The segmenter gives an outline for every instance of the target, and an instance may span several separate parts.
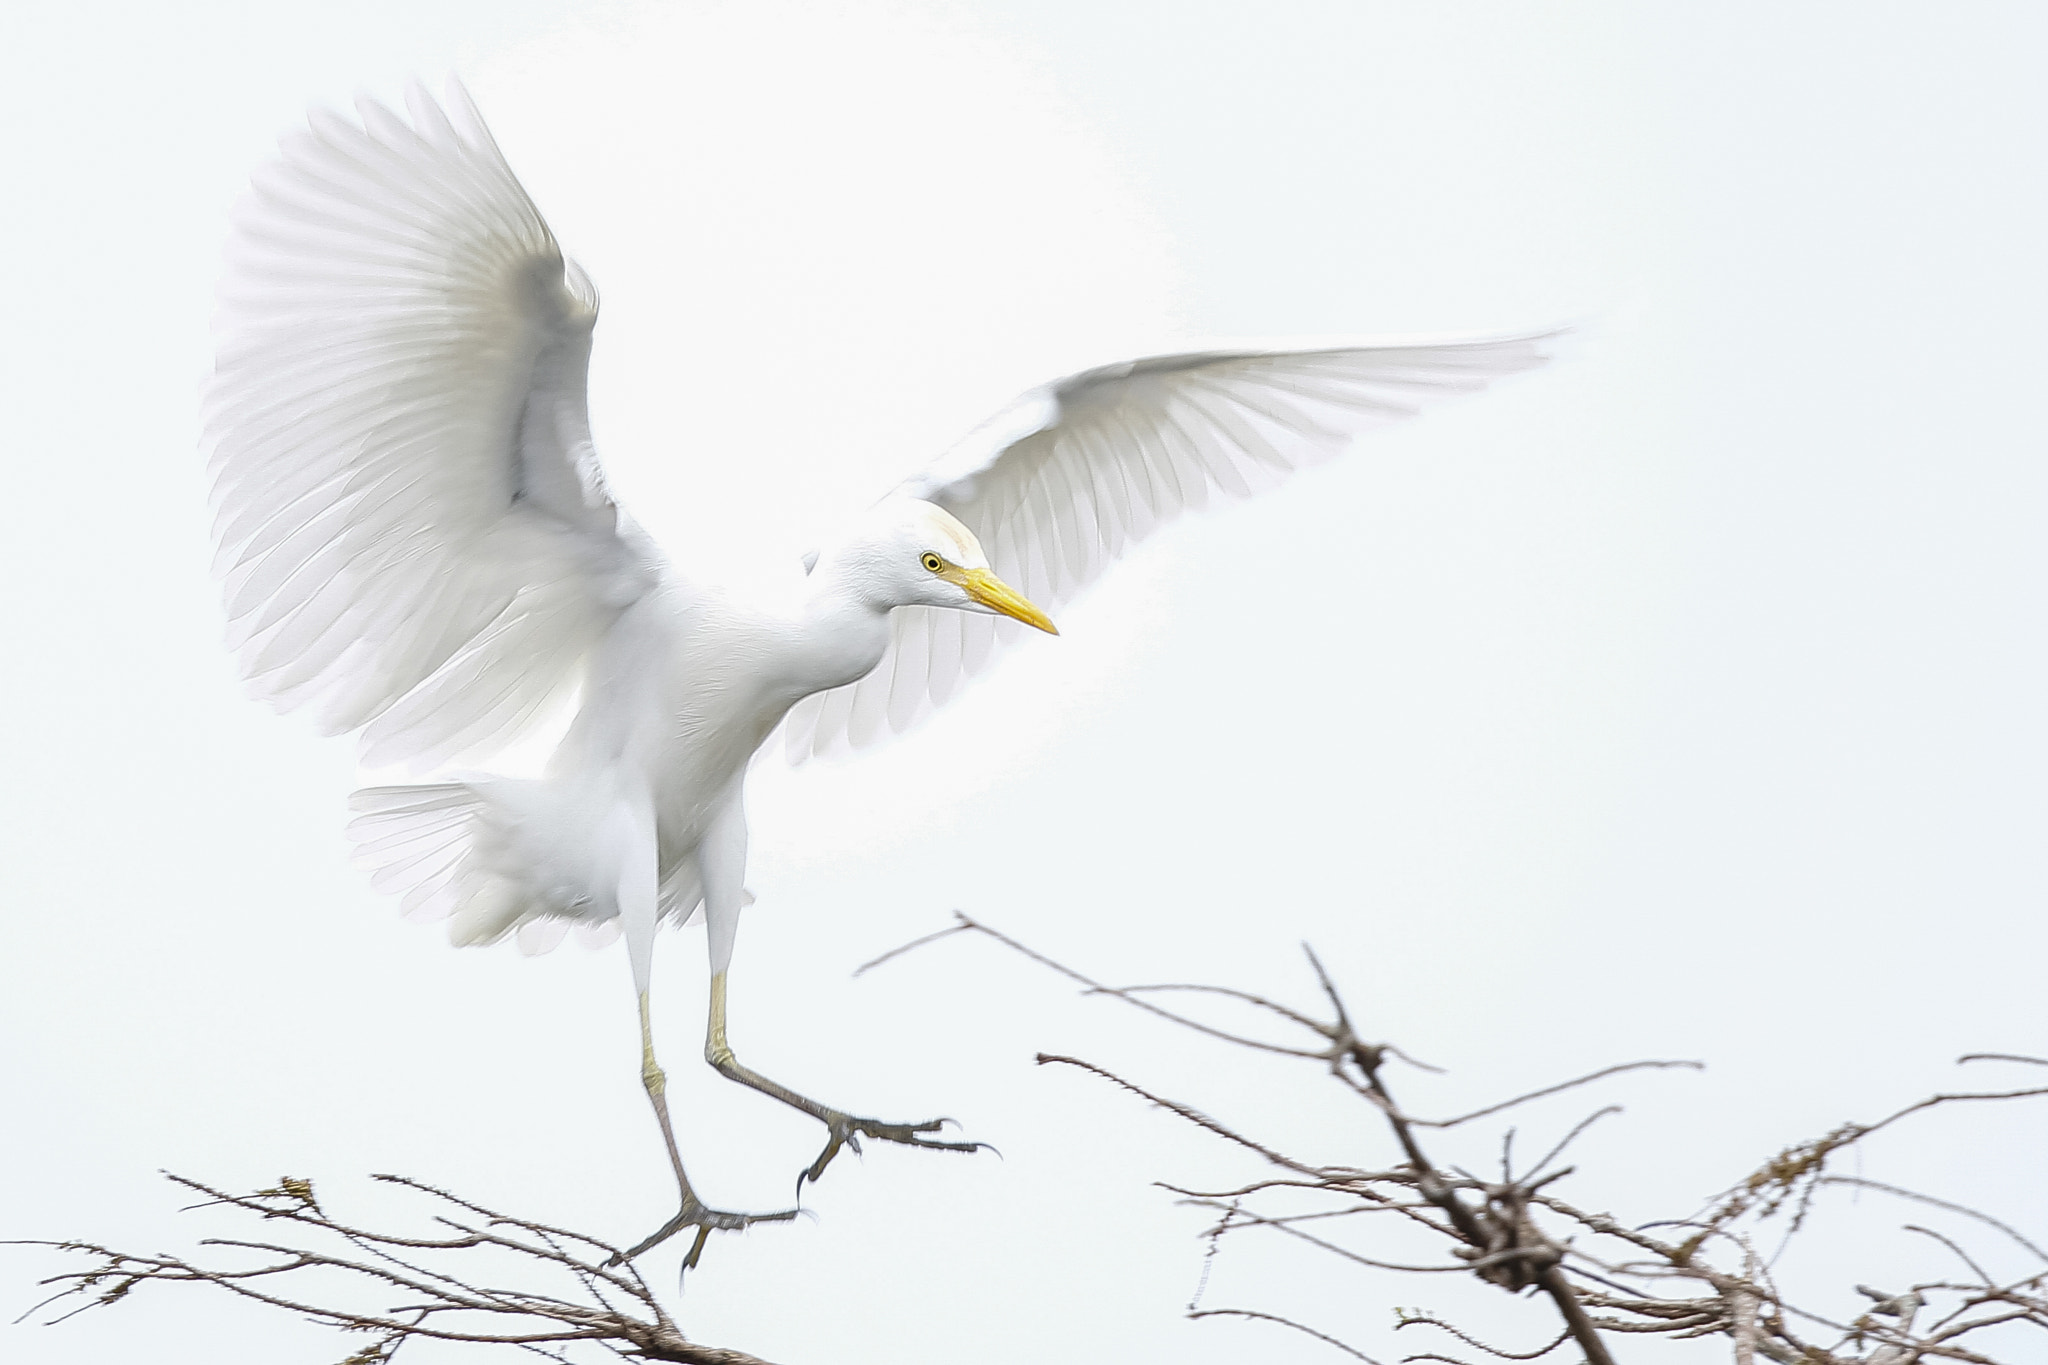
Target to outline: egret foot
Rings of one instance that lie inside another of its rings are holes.
[[[890,1123],[870,1118],[858,1117],[833,1109],[783,1086],[738,1063],[728,1047],[707,1052],[710,1064],[727,1078],[752,1088],[817,1119],[828,1128],[828,1143],[799,1179],[799,1184],[818,1181],[834,1157],[846,1147],[860,1154],[862,1136],[923,1149],[972,1152],[991,1145],[976,1141],[939,1141],[927,1136],[942,1130],[951,1120],[940,1118],[917,1123]]]
[[[617,1265],[634,1259],[671,1238],[687,1227],[697,1227],[697,1236],[682,1265],[685,1270],[696,1268],[711,1231],[739,1231],[755,1223],[793,1220],[800,1210],[791,1209],[761,1214],[744,1214],[711,1209],[686,1192],[681,1208],[675,1216],[654,1233],[628,1250],[616,1254],[605,1264]]]
[[[828,1143],[798,1180],[799,1192],[805,1182],[815,1183],[839,1151],[849,1147],[859,1154],[861,1136],[924,1149],[971,1152],[991,1144],[973,1141],[935,1141],[927,1135],[941,1131],[949,1119],[934,1119],[919,1123],[891,1123],[851,1115],[822,1104],[765,1077],[738,1062],[726,1036],[727,984],[723,970],[712,974],[705,1060],[725,1077],[756,1090],[817,1119],[828,1127]]]

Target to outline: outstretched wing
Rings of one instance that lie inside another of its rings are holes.
[[[259,175],[235,222],[218,297],[216,367],[204,399],[204,438],[214,474],[217,540],[232,642],[252,689],[281,709],[309,708],[330,734],[362,728],[365,761],[429,766],[482,756],[509,743],[574,689],[584,659],[624,607],[650,588],[661,569],[637,532],[622,527],[590,443],[585,379],[598,300],[587,278],[562,252],[460,86],[451,85],[445,109],[417,86],[407,93],[410,122],[374,101],[359,103],[359,122],[319,111]]]
[[[976,532],[996,573],[1051,612],[1071,601],[1131,545],[1191,508],[1252,495],[1345,448],[1355,436],[1544,362],[1557,331],[1483,339],[1395,342],[1295,351],[1216,351],[1154,357],[1092,369],[1034,390],[897,491],[936,502]],[[785,721],[785,748],[792,760],[863,745],[913,724],[984,667],[998,647],[1025,632],[1015,620],[912,606],[892,613],[892,643],[880,664],[860,681],[806,699]]]

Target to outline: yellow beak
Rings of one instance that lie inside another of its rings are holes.
[[[1021,594],[986,569],[949,566],[940,576],[960,586],[978,603],[1053,635],[1060,633],[1046,614]]]

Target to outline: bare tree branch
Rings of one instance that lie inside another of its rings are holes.
[[[380,1365],[408,1340],[434,1340],[482,1347],[534,1349],[565,1363],[569,1347],[589,1345],[611,1356],[694,1365],[769,1365],[747,1352],[689,1341],[631,1263],[617,1260],[617,1248],[587,1234],[506,1214],[410,1178],[386,1175],[372,1178],[416,1193],[445,1210],[431,1216],[448,1234],[431,1236],[375,1230],[333,1217],[315,1197],[311,1181],[288,1178],[269,1189],[237,1195],[173,1173],[169,1181],[207,1197],[189,1209],[226,1208],[298,1229],[304,1241],[203,1238],[199,1246],[262,1256],[254,1265],[125,1252],[92,1242],[20,1241],[92,1259],[93,1265],[44,1279],[58,1291],[24,1317],[71,1297],[81,1302],[51,1323],[122,1301],[140,1284],[197,1282],[373,1340],[342,1365]],[[507,1266],[523,1267],[554,1277],[528,1288],[491,1284],[481,1277]],[[403,1306],[374,1308],[348,1287],[405,1295]],[[353,1249],[354,1255],[324,1249],[322,1242]]]
[[[1872,1135],[1936,1107],[1978,1102],[2012,1102],[2048,1095],[2048,1086],[1934,1094],[1870,1123],[1849,1123],[1778,1153],[1693,1218],[1630,1226],[1557,1197],[1546,1188],[1572,1171],[1549,1169],[1593,1122],[1619,1111],[1608,1104],[1582,1118],[1524,1175],[1514,1174],[1511,1131],[1502,1140],[1500,1180],[1484,1180],[1431,1160],[1422,1137],[1638,1070],[1700,1067],[1690,1060],[1620,1063],[1444,1119],[1418,1118],[1396,1101],[1381,1070],[1388,1059],[1412,1060],[1389,1044],[1367,1041],[1356,1031],[1337,985],[1311,950],[1307,955],[1329,1017],[1232,987],[1182,983],[1110,987],[974,919],[956,913],[955,926],[917,942],[977,932],[1075,983],[1214,1041],[1271,1054],[1318,1059],[1347,1091],[1375,1109],[1404,1159],[1390,1168],[1312,1160],[1081,1058],[1040,1054],[1039,1061],[1084,1069],[1286,1172],[1217,1191],[1162,1186],[1222,1215],[1207,1231],[1202,1287],[1225,1234],[1270,1229],[1373,1273],[1467,1273],[1512,1292],[1534,1289],[1553,1306],[1563,1330],[1547,1347],[1526,1354],[1500,1350],[1434,1315],[1406,1313],[1397,1326],[1430,1323],[1497,1359],[1536,1359],[1571,1341],[1591,1365],[1614,1365],[1604,1335],[1724,1338],[1737,1365],[1911,1365],[1936,1361],[1991,1362],[1965,1337],[2025,1325],[2048,1329],[2048,1258],[2036,1243],[1994,1217],[1936,1197],[1827,1170],[1832,1160]],[[1753,1235],[1783,1213],[1785,1241],[1803,1228],[1819,1189],[1836,1185],[1880,1190],[1994,1227],[2039,1264],[2025,1276],[1995,1284],[1983,1263],[1948,1234],[1914,1227],[1944,1245],[1976,1277],[1968,1283],[1929,1282],[1895,1293],[1866,1289],[1875,1306],[1852,1323],[1839,1322],[1785,1299],[1752,1246]],[[1437,1265],[1371,1255],[1308,1231],[1303,1225],[1385,1212],[1450,1242],[1451,1261]],[[1243,1004],[1311,1036],[1300,1045],[1248,1038],[1161,1007],[1145,996],[1167,993],[1210,996]],[[1191,1317],[1221,1315],[1268,1321],[1306,1333],[1363,1359],[1358,1348],[1279,1315],[1240,1309],[1194,1310]],[[1284,1193],[1335,1201],[1306,1211],[1257,1208],[1260,1197]],[[2048,1066],[2048,1059],[1984,1052],[1962,1059]],[[1676,1297],[1654,1291],[1675,1281],[1698,1286],[1697,1294]],[[1916,1324],[1938,1296],[1945,1306],[1925,1327]],[[1430,1352],[1405,1358],[1464,1363]],[[1538,1213],[1560,1226],[1555,1233],[1537,1222]]]

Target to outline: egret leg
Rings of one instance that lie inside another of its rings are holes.
[[[696,1227],[696,1237],[683,1263],[685,1270],[696,1267],[711,1232],[715,1230],[737,1230],[763,1221],[785,1221],[796,1217],[796,1208],[764,1214],[742,1214],[710,1209],[695,1194],[681,1159],[665,1097],[666,1077],[654,1054],[648,992],[640,991],[638,1001],[642,1048],[642,1081],[655,1112],[680,1193],[680,1211],[660,1229],[617,1257],[617,1261],[631,1260],[689,1227]]]
[[[642,1050],[642,1080],[655,1114],[679,1189],[679,1211],[652,1235],[615,1258],[615,1263],[633,1259],[691,1226],[697,1229],[695,1241],[685,1260],[685,1269],[696,1266],[712,1230],[736,1230],[757,1222],[793,1219],[796,1209],[764,1214],[742,1214],[710,1209],[696,1196],[682,1162],[666,1100],[666,1076],[657,1062],[653,1045],[649,997],[654,937],[658,921],[658,845],[652,800],[644,789],[622,786],[604,818],[598,836],[617,863],[617,903],[636,990]]]
[[[816,1181],[843,1147],[859,1153],[861,1136],[933,1150],[972,1152],[989,1144],[971,1141],[939,1141],[928,1136],[942,1130],[947,1120],[935,1119],[917,1123],[893,1123],[850,1115],[797,1093],[739,1063],[727,1039],[727,976],[723,969],[712,974],[709,1019],[705,1052],[706,1060],[723,1075],[816,1118],[828,1128],[828,1140],[820,1154],[799,1179],[799,1184]]]
[[[944,1119],[917,1123],[891,1123],[853,1116],[814,1101],[762,1076],[738,1062],[726,1037],[727,980],[741,908],[745,900],[744,877],[748,841],[742,781],[736,781],[721,803],[699,842],[697,854],[706,914],[708,952],[711,975],[709,1020],[705,1049],[706,1060],[723,1075],[816,1118],[828,1128],[828,1144],[799,1180],[815,1182],[844,1146],[859,1152],[860,1137],[940,1150],[972,1151],[987,1144],[937,1141],[927,1136],[943,1129]]]

